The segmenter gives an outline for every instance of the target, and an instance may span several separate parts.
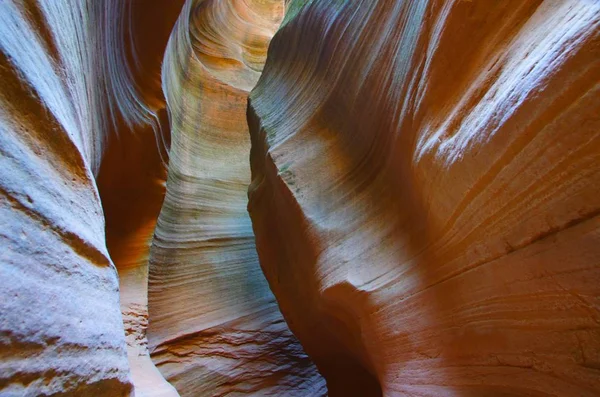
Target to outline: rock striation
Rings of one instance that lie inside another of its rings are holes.
[[[150,12],[137,3],[82,1],[71,4],[54,1],[8,1],[0,3],[0,44],[2,51],[2,138],[3,231],[1,268],[3,280],[12,280],[10,288],[3,291],[0,321],[2,360],[0,394],[17,395],[130,395],[134,385],[136,396],[177,395],[152,364],[146,347],[145,328],[147,321],[147,257],[154,226],[164,195],[165,168],[168,127],[159,69],[170,32],[183,1],[156,1],[144,3],[155,7]]]
[[[250,145],[245,114],[246,98],[260,75],[269,41],[284,15],[284,1],[167,1],[123,2],[115,0],[74,2],[10,0],[0,3],[0,72],[3,82],[0,98],[1,198],[0,273],[12,283],[0,292],[0,395],[114,395],[179,396],[152,363],[146,333],[149,326],[157,363],[184,395],[217,395],[231,393],[324,395],[325,383],[285,324],[258,264],[251,224],[246,211]],[[153,250],[150,296],[153,318],[148,318],[148,267],[150,244],[160,211],[161,215]],[[173,144],[168,186],[165,190],[172,126]]]
[[[165,396],[178,396],[177,392],[162,376],[151,361],[147,345],[146,331],[148,326],[147,296],[149,250],[159,212],[164,198],[167,170],[169,135],[169,125],[161,81],[161,63],[170,34],[183,5],[183,1],[152,0],[141,2],[131,2],[127,10],[127,19],[130,23],[131,46],[136,50],[129,62],[135,86],[140,90],[140,97],[156,117],[153,122],[129,127],[123,122],[117,125],[117,134],[111,135],[104,151],[97,182],[106,221],[106,245],[119,273],[120,303],[123,318],[127,351],[136,397]]]
[[[80,0],[76,2],[8,0],[0,3],[0,75],[4,83],[0,93],[0,198],[0,276],[10,282],[0,292],[0,395],[134,395],[139,397],[180,395],[151,362],[150,349],[163,371],[183,395],[269,394],[324,395],[325,383],[285,323],[259,267],[250,220],[246,211],[250,144],[245,114],[247,96],[259,77],[269,42],[284,14],[283,0],[185,1],[150,0],[142,2]],[[148,316],[148,262],[152,256],[150,299],[153,317]],[[149,247],[161,213],[151,256]],[[172,156],[166,190],[168,153]],[[169,151],[171,127],[173,131],[173,148]],[[149,351],[147,333],[150,325],[151,342]]]
[[[553,1],[308,1],[291,2],[291,13],[272,41],[263,74],[250,96],[248,117],[252,141],[252,180],[249,206],[261,265],[288,324],[326,379],[330,395],[403,395],[426,396],[453,395],[598,395],[600,388],[600,94],[600,3],[575,0]]]
[[[588,0],[475,1],[471,0],[0,0],[0,383],[1,396],[127,396],[150,397],[250,395],[297,396],[491,396],[600,395],[600,2]]]
[[[249,154],[250,140],[246,119],[247,96],[257,81],[265,61],[268,44],[283,16],[283,2],[279,0],[227,1],[208,0],[186,2],[169,43],[163,66],[163,82],[171,123],[171,145],[166,196],[158,221],[151,250],[150,265],[148,338],[153,359],[159,369],[183,396],[219,396],[233,394],[317,396],[325,394],[325,383],[285,323],[259,266],[251,223],[247,211],[247,189],[250,182]]]
[[[121,1],[98,2],[16,1],[0,1],[0,74],[2,82],[0,93],[0,277],[3,281],[0,291],[0,394],[12,396],[77,395],[130,395],[132,390],[120,311],[117,273],[105,245],[105,220],[95,179],[109,134],[117,120],[129,120],[130,124],[144,123],[152,113],[143,107],[137,92],[131,89],[133,81],[124,50],[112,44],[125,32],[121,29],[125,13]]]

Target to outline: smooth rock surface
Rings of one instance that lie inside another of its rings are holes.
[[[362,1],[293,1],[294,14],[273,38],[261,80],[251,94],[248,117],[252,136],[252,181],[249,204],[261,265],[288,323],[327,380],[330,395],[441,396],[560,395],[597,396],[600,389],[600,3],[591,1]]]
[[[527,396],[558,395],[597,396],[600,390],[600,2],[585,0],[352,0],[0,0],[0,396],[219,396],[223,395],[344,396]]]
[[[325,393],[324,381],[284,322],[258,263],[251,224],[247,211],[247,190],[250,179],[249,157],[250,139],[246,121],[247,95],[258,79],[270,40],[283,16],[283,2],[279,0],[228,0],[187,1],[171,37],[163,65],[163,81],[171,122],[171,145],[166,197],[159,217],[151,250],[150,267],[148,340],[152,357],[158,368],[183,396],[260,395],[318,396]]]
[[[249,137],[245,116],[247,95],[256,82],[265,59],[267,46],[283,15],[283,1],[187,1],[155,0],[125,2],[116,0],[64,2],[8,0],[0,3],[0,76],[3,82],[0,92],[1,197],[0,272],[7,285],[0,294],[0,395],[95,395],[178,396],[176,389],[163,378],[150,359],[146,334],[148,326],[148,263],[150,243],[164,198],[171,125],[175,127],[169,194],[163,210],[153,256],[154,345],[157,361],[184,395],[216,395],[226,393],[321,395],[325,393],[324,382],[284,322],[258,264],[250,222],[246,209],[249,174]],[[176,258],[191,258],[191,263],[179,267]],[[181,13],[181,22],[174,31],[172,27]],[[200,305],[193,299],[201,297],[207,301]],[[176,200],[187,200],[188,209]],[[170,95],[168,104],[162,91]]]

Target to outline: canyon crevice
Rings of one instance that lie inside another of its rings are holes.
[[[154,361],[165,376],[184,396],[241,394],[278,395],[323,395],[326,385],[284,321],[258,263],[251,223],[247,211],[247,189],[250,182],[250,138],[246,121],[247,95],[256,83],[265,60],[268,45],[283,16],[283,2],[279,0],[223,1],[188,1],[173,32],[163,63],[163,81],[171,121],[172,135],[166,197],[159,217],[151,250],[150,263],[148,337]]]
[[[448,396],[597,396],[600,391],[600,2],[577,0],[77,0],[0,0],[0,396]]]

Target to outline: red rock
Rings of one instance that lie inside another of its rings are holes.
[[[252,138],[252,183],[249,203],[261,265],[288,323],[327,380],[330,395],[597,395],[600,391],[600,331],[598,297],[600,293],[600,164],[599,157],[600,5],[576,0],[559,2],[409,1],[310,2],[274,36],[261,80],[250,96],[249,121]]]
[[[2,0],[0,6],[0,396],[209,396],[246,394],[287,396],[600,395],[600,137],[600,3],[590,1],[357,0],[353,1],[274,0],[17,1]]]

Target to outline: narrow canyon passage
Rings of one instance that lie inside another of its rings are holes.
[[[600,2],[573,0],[0,0],[0,396],[135,396],[140,397],[269,396],[600,396]]]
[[[323,395],[325,390],[324,382],[283,319],[258,263],[251,223],[247,210],[247,191],[250,180],[250,139],[246,119],[247,96],[258,80],[265,60],[269,41],[283,18],[284,4],[281,0],[223,1],[192,1],[186,5],[174,30],[163,62],[163,82],[171,120],[171,145],[166,197],[159,217],[150,254],[149,283],[149,319],[148,338],[153,359],[159,369],[183,396],[224,395],[231,393],[255,393],[261,395]]]
[[[58,187],[47,203],[69,201],[72,206],[50,207],[42,216],[30,211],[45,199],[41,192],[18,193],[14,178],[4,177],[9,208],[21,208],[25,218],[12,209],[4,219],[11,226],[2,242],[13,244],[10,234],[29,217],[41,220],[38,240],[48,239],[45,225],[55,225],[72,237],[57,245],[56,261],[50,251],[42,252],[34,271],[42,263],[59,280],[54,287],[68,291],[57,303],[66,317],[65,325],[49,315],[45,332],[35,331],[35,315],[25,315],[33,323],[15,331],[16,317],[5,317],[25,303],[44,316],[44,300],[58,293],[46,287],[38,303],[26,287],[20,292],[18,286],[32,281],[15,282],[15,307],[3,307],[3,355],[15,357],[3,363],[3,393],[106,395],[168,396],[222,395],[230,393],[325,395],[325,382],[285,323],[258,264],[252,229],[246,208],[250,169],[250,141],[246,119],[246,98],[261,73],[269,41],[283,18],[284,1],[157,1],[145,2],[108,2],[97,7],[82,2],[73,11],[65,4],[26,2],[2,3],[0,16],[7,27],[18,27],[39,59],[33,64],[20,53],[21,38],[3,30],[3,97],[5,154],[14,150],[14,125],[37,133],[23,144],[50,160],[51,167],[37,170],[40,179],[25,177],[32,186],[51,191],[53,182],[73,181],[76,199],[69,199],[70,190]],[[57,221],[71,211],[77,217],[75,203],[79,201],[84,215],[97,223],[87,231],[98,246],[98,253],[79,247],[86,237],[78,225],[87,223],[74,217],[66,226]],[[16,265],[17,256],[2,257],[5,278],[33,280]],[[65,362],[52,362],[35,353],[43,345],[49,358],[57,351],[66,351]],[[19,80],[23,76],[43,102],[40,108]],[[48,146],[47,140],[59,131],[66,132],[62,145]],[[100,261],[107,266],[101,277],[90,272],[89,264]],[[59,156],[77,156],[77,150],[84,156],[82,163],[71,166]],[[70,320],[85,317],[87,328],[70,331]],[[70,105],[77,98],[87,98],[72,115]],[[79,281],[64,270],[79,268],[83,278]],[[14,156],[6,156],[4,171],[22,167],[9,163]],[[96,22],[87,29],[77,30],[85,18]],[[38,120],[46,105],[55,113]],[[98,42],[99,54],[83,43]],[[61,250],[74,251],[72,264]],[[86,287],[91,294],[81,301],[78,297]],[[118,274],[120,300],[116,295],[116,269]],[[90,276],[99,279],[96,294]],[[36,81],[35,67],[45,72]],[[76,119],[72,126],[59,117]],[[26,205],[19,204],[19,195],[27,198]],[[47,366],[33,365],[41,357]],[[85,202],[78,190],[91,196]],[[116,312],[119,300],[123,322]],[[58,160],[53,160],[52,149],[57,151]],[[72,358],[79,351],[81,362]],[[16,341],[34,340],[28,345]],[[34,262],[37,257],[25,251]]]

